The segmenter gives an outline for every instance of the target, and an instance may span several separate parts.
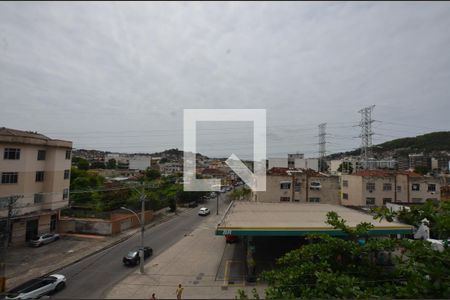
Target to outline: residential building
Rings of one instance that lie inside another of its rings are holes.
[[[129,164],[128,169],[133,170],[137,170],[144,171],[148,168],[151,167],[151,157],[149,156],[139,155],[135,155],[129,159]]]
[[[269,170],[273,168],[288,168],[288,159],[286,158],[269,158],[267,161],[267,163],[266,168]]]
[[[413,170],[417,168],[418,167],[422,167],[431,170],[431,157],[425,154],[421,153],[419,154],[409,154],[409,168]]]
[[[307,159],[295,159],[295,168],[306,169],[311,169],[317,172],[319,171],[319,159],[313,158],[309,158]]]
[[[266,192],[252,192],[252,201],[261,202],[284,202],[315,203],[340,204],[339,189],[339,177],[328,175],[308,169],[273,168],[267,171],[266,182]]]
[[[297,153],[293,154],[288,154],[288,168],[295,168],[295,160],[298,159],[302,159],[304,158],[304,154],[300,153]]]
[[[440,201],[440,179],[429,176],[423,176],[413,172],[405,171],[401,172],[397,171],[377,170],[366,170],[347,175],[342,175],[341,180],[341,204],[349,206],[382,206],[389,202],[396,203],[422,203],[429,199],[436,201]]]
[[[183,171],[183,165],[180,163],[163,163],[165,164],[160,164],[160,171],[162,175],[167,176],[175,174],[180,173]]]
[[[0,127],[0,171],[1,175],[0,188],[0,218],[4,223],[8,215],[8,211],[12,211],[10,242],[14,244],[22,244],[29,240],[32,236],[37,234],[56,231],[60,209],[68,205],[70,180],[71,156],[72,142],[52,139],[36,132],[22,131]],[[11,196],[19,196],[10,210],[7,205]]]

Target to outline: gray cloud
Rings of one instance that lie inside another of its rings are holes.
[[[449,129],[450,61],[450,4],[417,2],[409,3],[205,3],[22,3],[2,2],[0,6],[0,125],[14,128],[37,130],[55,137],[72,139],[77,147],[84,147],[123,151],[157,151],[169,147],[182,147],[182,109],[187,108],[267,108],[269,130],[268,151],[272,155],[298,151],[313,155],[317,152],[317,124],[329,121],[329,152],[358,147],[358,128],[351,127],[359,121],[358,109],[376,103],[374,117],[379,120],[401,124],[376,123],[375,142],[442,129]],[[226,146],[230,143],[224,138],[202,147],[210,155],[227,155]],[[246,140],[242,130],[235,129],[234,137]]]

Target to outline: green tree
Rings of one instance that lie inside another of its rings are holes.
[[[113,159],[109,159],[106,165],[106,168],[109,169],[115,169],[117,168],[117,164],[116,160],[112,158]]]
[[[370,227],[365,222],[354,228],[348,227],[345,221],[335,213],[328,213],[327,222],[346,233],[350,238],[340,238],[323,235],[312,235],[307,237],[310,243],[287,253],[277,260],[277,268],[263,273],[260,279],[265,281],[270,285],[266,292],[266,296],[273,299],[300,298],[308,299],[319,298],[444,298],[450,297],[450,251],[447,247],[443,252],[434,251],[428,242],[415,240],[377,239],[367,238]],[[365,243],[360,242],[361,237],[367,239]]]
[[[93,162],[90,167],[92,168],[90,169],[105,169],[106,167],[105,163],[103,162]]]
[[[353,166],[351,162],[342,162],[339,166],[337,170],[339,172],[344,172],[344,171],[348,173],[348,174],[352,174],[353,172]]]
[[[417,166],[414,170],[414,172],[418,173],[422,175],[425,175],[430,172],[430,169],[424,166]]]
[[[228,198],[231,200],[248,200],[251,194],[251,190],[245,187],[237,189],[235,189],[230,193],[228,194]]]
[[[78,168],[78,169],[83,170],[88,170],[90,165],[88,161],[82,158],[80,158],[79,160],[78,158],[77,164],[76,164]]]
[[[157,179],[161,177],[161,175],[160,171],[155,169],[149,168],[147,168],[145,172],[145,178],[150,181]]]

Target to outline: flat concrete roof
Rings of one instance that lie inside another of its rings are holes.
[[[250,202],[238,202],[234,201],[231,205],[221,221],[217,226],[216,235],[259,236],[298,236],[315,233],[323,233],[331,235],[346,235],[340,230],[333,229],[333,227],[326,223],[326,214],[331,211],[335,212],[341,217],[347,221],[348,226],[353,227],[362,222],[372,223],[374,227],[368,234],[375,235],[400,234],[409,234],[413,233],[413,226],[408,225],[397,222],[389,222],[376,220],[369,214],[338,205],[307,203],[272,203]]]

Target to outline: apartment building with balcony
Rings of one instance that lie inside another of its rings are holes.
[[[5,225],[9,211],[11,224],[10,231],[10,244],[23,244],[34,235],[42,233],[56,231],[60,209],[68,205],[69,197],[70,175],[72,142],[63,140],[51,139],[39,133],[17,130],[1,127],[0,132],[0,220]],[[19,196],[12,207],[7,207],[11,196]]]
[[[266,191],[252,192],[252,201],[261,202],[285,202],[314,203],[340,204],[339,187],[339,177],[320,173],[310,169],[299,169],[277,168],[273,168],[267,171],[266,180]]]
[[[440,179],[429,176],[423,176],[414,172],[406,171],[365,170],[348,175],[342,175],[341,180],[341,201],[342,205],[351,206],[381,206],[387,203],[423,203],[428,199],[435,201],[440,201]]]

